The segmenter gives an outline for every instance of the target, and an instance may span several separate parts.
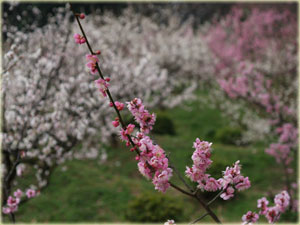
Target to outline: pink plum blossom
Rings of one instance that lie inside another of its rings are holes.
[[[176,225],[174,220],[166,220],[168,221],[163,224],[165,225]]]
[[[19,198],[15,198],[11,196],[9,196],[7,200],[7,205],[10,207],[15,206],[19,204],[20,200]]]
[[[146,162],[142,161],[138,162],[138,168],[140,173],[147,178],[150,179],[152,178],[152,176],[150,168],[148,167]]]
[[[267,211],[265,215],[269,223],[273,223],[277,221],[279,219],[280,211],[278,207],[276,206],[272,207],[271,207],[267,209]]]
[[[109,87],[109,83],[105,80],[101,78],[97,79],[99,80],[95,80],[95,82],[97,85],[99,90],[102,94],[105,98],[107,96],[106,92],[108,87]]]
[[[284,212],[286,210],[290,203],[290,197],[288,193],[286,192],[288,191],[282,191],[282,192],[276,195],[274,199],[274,202],[278,208],[280,212]]]
[[[37,192],[33,189],[28,189],[26,192],[26,194],[28,198],[32,198],[36,196]]]
[[[239,190],[239,191],[244,190],[250,188],[251,184],[248,177],[244,178],[243,176],[240,176],[240,182],[235,185],[235,188]]]
[[[18,189],[14,192],[14,196],[19,199],[22,197],[23,193],[20,189]]]
[[[227,200],[233,197],[234,196],[233,192],[234,194],[234,188],[230,186],[226,188],[225,192],[220,195],[220,196],[223,200]]]
[[[244,223],[242,224],[248,224],[257,223],[255,222],[259,219],[259,215],[258,214],[254,212],[248,211],[244,216],[243,214],[242,220]]]
[[[159,173],[159,169],[155,174],[155,175],[153,179],[153,184],[155,185],[155,189],[160,191],[163,192],[164,192],[170,187],[169,180],[172,176],[172,169],[170,168],[168,168],[164,170],[160,172]]]
[[[117,101],[115,101],[115,105],[118,110],[121,111],[123,110],[124,106],[124,104]]]
[[[127,125],[127,126],[125,130],[122,128],[120,132],[121,138],[123,141],[127,141],[128,142],[129,140],[127,135],[130,135],[133,131],[135,127],[135,126],[134,124],[131,124]]]
[[[87,53],[86,58],[88,63],[85,65],[91,70],[89,71],[93,74],[96,74],[97,70],[97,69],[96,65],[99,61],[98,57],[96,55],[88,54]]]
[[[216,191],[222,188],[221,187],[221,186],[217,180],[211,177],[210,178],[206,180],[206,184],[204,188],[207,191],[215,192]]]
[[[265,214],[266,214],[268,207],[267,207],[269,203],[269,201],[264,197],[260,199],[258,199],[257,204],[257,208],[261,209],[259,213],[264,215]]]
[[[239,159],[234,165],[233,167],[227,167],[225,171],[222,173],[224,173],[223,178],[220,178],[219,181],[225,190],[225,188],[229,185],[233,185],[236,189],[240,191],[243,190],[250,188],[251,184],[248,177],[244,178],[246,177],[242,176],[240,171],[241,167],[239,164]],[[225,194],[224,196],[226,196]]]
[[[12,212],[10,207],[3,207],[2,210],[3,213],[6,214],[10,214]]]
[[[75,35],[74,33],[74,38],[76,43],[81,44],[85,43],[86,41],[86,39],[82,36],[80,34],[76,33]]]
[[[18,205],[17,204],[12,206],[7,207],[3,207],[2,210],[2,211],[4,214],[8,214],[16,212],[18,209]]]
[[[187,177],[188,177],[193,181],[198,182],[198,188],[204,190],[204,189],[213,191],[214,190],[220,188],[220,186],[214,178],[209,178],[210,175],[206,174],[206,171],[210,166],[212,162],[210,158],[211,154],[211,145],[213,144],[205,141],[201,141],[198,137],[193,144],[193,148],[195,148],[195,150],[192,156],[193,164],[192,168],[186,167],[186,171],[185,172]]]
[[[154,113],[150,114],[145,108],[141,100],[142,99],[136,98],[131,101],[132,102],[127,102],[127,106],[130,111],[134,117],[137,123],[139,123],[141,129],[141,133],[142,132],[146,134],[149,133],[152,129],[155,122],[156,118]]]
[[[140,154],[136,159],[138,160],[138,168],[142,175],[149,179],[152,179],[152,183],[154,184],[156,190],[164,192],[170,187],[169,181],[172,176],[173,170],[168,167],[168,159],[166,156],[164,150],[160,146],[153,143],[149,136],[146,136],[142,133],[137,133],[137,137],[134,141],[139,148]]]

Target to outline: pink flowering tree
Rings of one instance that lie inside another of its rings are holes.
[[[295,157],[298,144],[297,114],[296,99],[298,86],[297,77],[297,17],[290,6],[262,8],[256,5],[247,7],[243,5],[237,5],[232,8],[228,15],[223,18],[219,21],[212,24],[208,30],[205,38],[216,58],[215,63],[215,72],[218,83],[221,89],[232,102],[239,102],[243,107],[240,111],[246,109],[269,122],[264,126],[269,128],[262,137],[266,138],[266,134],[273,143],[264,151],[269,155],[273,156],[281,167],[283,172],[282,176],[285,183],[284,190],[285,188],[293,200],[291,207],[297,208],[296,191],[297,186],[295,182],[295,162],[292,161]]]

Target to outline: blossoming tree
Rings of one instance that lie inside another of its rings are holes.
[[[47,186],[50,177],[56,166],[70,159],[96,158],[101,152],[101,143],[107,142],[115,134],[119,133],[113,128],[118,122],[111,124],[110,119],[112,109],[106,106],[106,101],[100,98],[95,86],[91,82],[94,78],[88,75],[81,62],[85,54],[85,48],[81,47],[74,50],[75,43],[70,35],[78,26],[70,20],[71,12],[67,9],[58,8],[56,16],[49,18],[48,24],[43,27],[32,27],[32,32],[28,33],[20,30],[4,21],[3,28],[6,38],[4,50],[2,82],[3,106],[2,142],[3,166],[3,204],[13,207],[17,204],[9,204],[17,185],[18,178],[31,169],[35,171],[37,180],[31,187],[36,191]],[[109,74],[112,79],[111,83],[111,91],[122,101],[138,96],[143,99],[149,107],[172,107],[191,97],[193,91],[198,86],[189,79],[185,79],[181,74],[187,74],[191,77],[197,75],[187,67],[179,68],[172,68],[176,61],[187,62],[194,57],[188,50],[183,56],[177,52],[173,54],[174,48],[183,50],[191,47],[191,36],[190,23],[180,24],[175,16],[170,16],[168,24],[164,29],[147,17],[137,14],[131,14],[132,10],[128,8],[119,18],[108,13],[100,16],[96,15],[92,19],[86,18],[85,25],[92,32],[90,38],[96,46],[101,46],[101,64],[104,71]],[[94,63],[97,58],[89,57],[89,68],[95,72]],[[205,64],[206,59],[197,57],[197,64]],[[84,39],[79,36],[75,37],[77,43],[84,43]],[[106,81],[99,80],[98,85],[106,85]],[[4,208],[6,213],[14,212]],[[35,9],[33,13],[40,13]]]
[[[297,188],[295,172],[295,162],[292,161],[295,157],[298,144],[297,113],[297,104],[296,100],[298,87],[297,76],[297,21],[295,13],[290,6],[278,7],[261,8],[256,5],[247,7],[240,5],[232,8],[231,12],[221,20],[212,24],[206,35],[206,39],[212,51],[217,59],[215,65],[216,79],[224,93],[231,99],[237,102],[241,102],[243,107],[250,109],[251,114],[257,114],[269,122],[265,125],[270,127],[262,137],[272,137],[274,142],[266,149],[266,153],[275,157],[276,161],[282,168],[285,187],[289,194],[294,200],[294,209],[296,209],[298,204],[296,199],[297,193],[295,192]],[[237,109],[243,112],[244,109]]]

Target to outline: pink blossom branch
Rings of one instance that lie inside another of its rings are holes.
[[[199,196],[197,191],[194,193],[190,193],[186,191],[174,184],[170,182],[169,183],[173,188],[182,193],[191,197],[195,198],[199,201],[202,206],[212,218],[215,222],[220,223],[221,223],[217,216],[215,214],[209,207]],[[80,15],[76,13],[75,12],[72,8],[71,3],[70,5],[71,9],[74,15],[79,26],[83,36],[91,54],[95,56],[95,54],[90,44],[82,26],[78,18]],[[105,92],[106,92],[113,107],[114,107],[115,111],[117,114],[120,122],[123,129],[126,129],[126,125],[123,121],[121,114],[118,109],[112,96],[108,88],[106,88]],[[95,64],[97,70],[100,77],[100,78],[104,80],[104,77],[99,65],[97,61]],[[128,139],[130,143],[133,147],[137,147],[136,146],[132,140],[130,134],[127,134]],[[140,156],[140,152],[136,149],[138,148],[134,148],[135,152]],[[148,164],[150,163],[146,162],[148,167],[151,169],[152,167]]]
[[[74,15],[82,33],[86,41],[87,47],[88,45],[89,50],[92,55],[95,55],[95,53],[92,49],[90,43],[89,45],[88,39],[80,22],[78,18],[79,15],[75,13],[75,12],[73,9],[71,4],[70,3],[70,7]],[[118,117],[123,129],[126,129],[125,123],[124,123],[121,115],[115,104],[115,102],[108,88],[106,91],[106,92],[109,98],[111,103],[112,103],[113,107],[114,108],[116,113],[117,113]],[[104,77],[102,72],[98,63],[96,61],[96,68],[100,77],[103,79],[104,79]],[[130,136],[131,135],[127,135],[128,139],[132,146],[136,146],[135,145],[132,140]],[[135,150],[138,155],[140,155],[139,151],[136,148]]]

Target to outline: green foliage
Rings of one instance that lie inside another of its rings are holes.
[[[218,130],[217,131],[215,137],[216,141],[220,142],[224,144],[236,144],[237,141],[241,139],[242,135],[242,130],[236,127],[225,127]]]
[[[209,141],[213,141],[215,138],[216,134],[216,130],[214,129],[209,129],[205,134],[205,140]]]
[[[178,200],[165,194],[155,193],[156,194],[147,193],[137,197],[129,203],[127,211],[125,215],[126,219],[133,222],[159,222],[166,221],[171,218],[177,222],[184,221],[184,209],[182,203]]]
[[[156,122],[154,126],[153,133],[158,134],[163,134],[174,135],[176,134],[174,124],[170,117],[166,114],[161,112],[156,114]]]
[[[279,222],[283,221],[287,222],[285,221],[293,222],[298,220],[298,214],[295,212],[289,211],[287,211],[281,215]]]

